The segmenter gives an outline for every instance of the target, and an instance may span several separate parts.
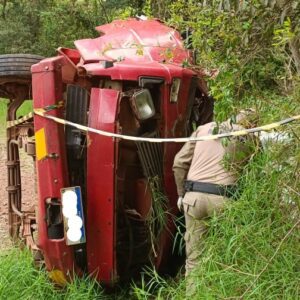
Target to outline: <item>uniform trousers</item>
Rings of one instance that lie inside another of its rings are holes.
[[[195,268],[199,261],[203,247],[203,237],[207,229],[207,221],[213,214],[217,213],[222,210],[225,204],[229,199],[223,196],[205,193],[195,192],[186,192],[186,193],[183,199],[183,204],[186,226],[186,232],[184,237],[186,244],[186,267],[187,289],[187,294],[192,295],[195,293],[195,287],[193,283],[193,279],[191,275],[191,271]]]

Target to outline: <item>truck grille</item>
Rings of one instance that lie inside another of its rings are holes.
[[[162,165],[163,157],[163,152],[162,145],[159,143],[143,142],[136,142],[136,146],[137,144],[139,158],[141,162],[143,170],[144,175],[148,178],[153,178],[157,176],[162,179],[163,173],[163,169]],[[159,136],[157,132],[154,132],[143,135],[143,137],[145,137],[158,138]]]

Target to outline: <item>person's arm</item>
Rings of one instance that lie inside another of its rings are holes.
[[[192,160],[196,142],[187,142],[177,154],[175,157],[173,166],[173,170],[176,184],[177,188],[178,196],[181,197],[184,195],[184,180],[186,179]],[[195,131],[192,135],[192,136],[196,136],[196,132]]]

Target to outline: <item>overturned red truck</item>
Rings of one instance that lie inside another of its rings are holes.
[[[176,206],[177,196],[172,170],[173,158],[182,145],[178,143],[153,143],[114,138],[58,123],[42,115],[54,116],[70,122],[112,133],[137,137],[172,138],[189,136],[194,127],[211,120],[213,108],[202,73],[193,67],[193,52],[186,49],[179,33],[157,20],[128,19],[116,21],[96,28],[100,36],[94,39],[75,40],[75,49],[59,48],[55,57],[43,59],[39,56],[21,54],[0,56],[0,97],[9,99],[7,115],[7,152],[9,223],[9,231],[12,239],[22,239],[44,263],[55,281],[62,283],[75,273],[81,275],[85,273],[92,274],[102,283],[109,285],[132,278],[140,273],[144,267],[151,265],[161,272],[169,272],[179,262],[174,246],[176,231],[175,219],[178,212]],[[20,148],[33,157],[36,173],[38,195],[32,197],[32,210],[22,210]],[[35,113],[17,118],[17,111],[25,99],[32,99]]]

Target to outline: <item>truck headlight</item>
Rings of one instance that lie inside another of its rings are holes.
[[[133,94],[132,96],[131,103],[130,101],[133,110],[136,116],[139,120],[145,120],[150,118],[155,115],[155,110],[153,102],[152,97],[148,89],[141,89]]]
[[[70,187],[62,189],[61,190],[62,208],[62,212],[64,219],[64,228],[66,239],[67,245],[73,245],[83,243],[86,241],[84,224],[84,220],[82,202],[81,191],[80,187]]]

